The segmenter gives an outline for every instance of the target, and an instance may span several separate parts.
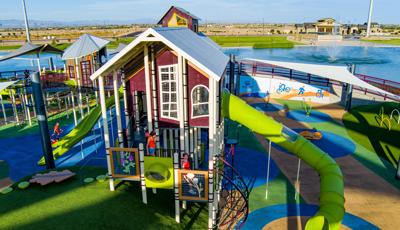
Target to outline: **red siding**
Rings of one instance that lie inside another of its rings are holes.
[[[208,117],[191,118],[192,114],[192,110],[191,108],[192,104],[191,97],[191,92],[194,87],[198,85],[204,85],[208,87],[208,78],[206,77],[195,69],[189,66],[188,67],[188,89],[189,109],[188,113],[189,115],[189,124],[192,126],[208,126]],[[177,64],[178,61],[177,58],[171,51],[167,50],[157,57],[156,62],[156,77],[157,89],[159,88],[158,75],[158,67],[160,66]],[[146,92],[145,77],[144,68],[134,75],[129,81],[131,95],[133,95],[133,91],[141,91]],[[164,118],[161,118],[160,102],[161,93],[160,95],[160,90],[157,90],[158,94],[159,122],[159,127],[175,127],[180,124],[178,121]]]
[[[162,26],[164,27],[168,27],[168,21],[170,20],[174,13],[175,13],[183,18],[187,19],[188,21],[188,28],[193,30],[192,25],[192,17],[191,17],[185,13],[184,13],[180,11],[175,8],[173,8],[168,12],[162,20]]]
[[[192,126],[207,126],[208,128],[208,117],[206,117],[192,118],[192,97],[191,93],[193,88],[198,85],[205,85],[208,89],[208,84],[209,82],[207,77],[203,75],[195,69],[189,66],[188,71],[189,76],[188,77],[188,86],[189,106],[189,125]]]
[[[159,89],[158,68],[160,66],[177,64],[178,62],[177,58],[171,51],[167,50],[161,54],[157,57],[156,62],[156,77],[157,89]],[[161,104],[161,99],[160,101],[161,95],[160,90],[157,90],[158,94],[158,98],[159,118],[159,122],[160,120],[159,126],[162,127],[170,127],[170,125],[177,124],[179,125],[179,121],[169,119],[161,117],[161,108],[160,110]]]
[[[131,78],[130,78],[129,82],[130,84],[130,88],[133,96],[133,91],[146,91],[145,78],[145,73],[144,68],[138,72]]]

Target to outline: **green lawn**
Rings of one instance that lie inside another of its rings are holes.
[[[12,50],[17,49],[21,47],[21,45],[14,45],[12,46],[0,46],[0,50]]]
[[[208,221],[207,203],[189,204],[189,210],[182,210],[181,224],[176,224],[174,216],[174,197],[173,190],[166,190],[158,189],[155,195],[148,188],[148,205],[142,204],[141,191],[139,182],[126,183],[120,186],[113,192],[109,191],[108,182],[94,182],[88,185],[83,184],[83,179],[89,176],[93,177],[105,173],[106,169],[98,168],[85,168],[82,172],[73,167],[72,171],[80,173],[74,178],[59,184],[53,184],[43,187],[34,184],[26,190],[16,190],[6,195],[0,195],[0,229],[82,229],[206,229]]]
[[[222,47],[244,47],[263,48],[293,48],[296,43],[289,41],[286,37],[280,36],[211,36],[209,37]]]
[[[376,43],[380,44],[393,45],[400,45],[400,39],[388,39],[382,40],[384,39],[379,40],[375,40],[363,39],[363,41],[368,42]]]
[[[134,40],[134,38],[121,38],[117,37],[115,41],[111,41],[107,46],[108,49],[116,49],[118,47],[119,43],[128,44]]]
[[[400,127],[397,123],[398,115],[395,116],[396,120],[391,120],[392,128],[389,132],[387,124],[383,124],[383,127],[380,127],[380,119],[378,115],[382,106],[384,108],[386,116],[389,117],[393,109],[400,109],[400,105],[396,103],[383,103],[383,104],[360,106],[354,108],[343,116],[343,122],[353,140],[357,140],[359,144],[372,151],[377,153],[380,157],[385,159],[393,165],[393,167],[397,167],[397,163],[400,156]]]
[[[56,49],[57,48],[61,50],[65,50],[69,45],[70,47],[71,43],[62,43],[53,45]],[[17,49],[21,47],[21,45],[14,45],[12,46],[0,46],[0,50],[13,50]]]

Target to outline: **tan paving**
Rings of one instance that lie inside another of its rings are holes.
[[[399,229],[400,223],[400,190],[396,188],[367,168],[350,155],[336,159],[342,170],[345,182],[345,207],[347,212],[362,218],[374,224],[383,229]],[[303,162],[301,162],[300,181],[298,188],[295,186],[307,203],[314,204],[319,204],[319,176],[314,170]],[[298,158],[273,148],[271,155],[272,159],[276,162],[282,172],[294,186],[296,181]],[[314,108],[328,114],[337,121],[341,123],[341,118],[345,112],[340,106],[334,105],[323,105],[313,104]],[[287,118],[281,113],[267,113],[275,118],[275,119],[293,129],[298,128],[310,128],[304,123],[298,122]],[[274,225],[269,225],[264,229],[288,229],[288,221],[286,217],[285,220],[281,220],[270,223]],[[266,149],[268,148],[268,143],[263,136],[257,135],[257,138]]]

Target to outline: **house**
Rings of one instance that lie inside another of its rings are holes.
[[[197,33],[199,30],[199,20],[201,19],[191,13],[182,8],[174,6],[171,6],[170,8],[159,21],[157,24],[162,26],[165,27],[185,27]]]

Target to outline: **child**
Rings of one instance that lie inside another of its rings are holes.
[[[57,122],[54,127],[53,130],[53,135],[57,138],[55,139],[59,139],[60,134],[64,131],[59,127],[59,123]]]
[[[148,155],[155,156],[155,152],[156,146],[155,141],[156,143],[156,133],[153,131],[152,131],[147,139],[147,145]]]
[[[189,154],[185,153],[183,154],[182,167],[184,169],[189,170],[191,169],[190,165]]]

